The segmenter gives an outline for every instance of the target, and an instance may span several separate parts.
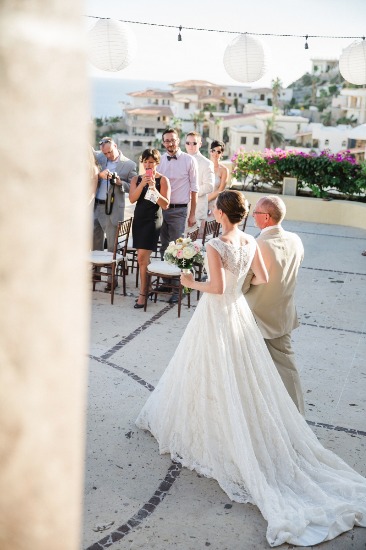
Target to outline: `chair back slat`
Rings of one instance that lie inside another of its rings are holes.
[[[186,236],[190,238],[192,241],[196,241],[198,237],[199,229],[199,227],[194,230],[189,232],[189,230],[186,235]]]
[[[132,217],[126,220],[118,222],[114,251],[114,256],[115,258],[117,253],[126,257],[127,253],[129,236],[132,224],[133,219]]]
[[[202,240],[202,244],[203,244],[212,238],[214,238],[218,236],[220,227],[220,224],[214,220],[210,221],[206,221],[204,227],[203,235]]]

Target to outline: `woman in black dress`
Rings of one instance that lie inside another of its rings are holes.
[[[160,162],[160,152],[156,149],[146,149],[142,154],[140,159],[143,164],[145,170],[145,174],[132,178],[130,186],[129,199],[131,203],[136,203],[132,227],[133,243],[133,247],[137,249],[139,269],[140,273],[140,291],[145,289],[146,283],[146,269],[150,261],[150,256],[152,251],[156,251],[162,222],[162,208],[167,210],[170,200],[170,184],[168,179],[156,171],[156,167]],[[134,306],[137,309],[144,307],[144,293],[140,292],[139,296]]]

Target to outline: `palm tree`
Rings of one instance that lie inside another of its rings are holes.
[[[353,116],[355,115],[351,115],[350,117],[345,117],[345,116],[338,119],[336,122],[337,125],[341,124],[346,125],[350,125],[354,127],[357,123],[357,119]]]
[[[279,107],[279,99],[280,93],[283,87],[281,80],[277,77],[276,79],[272,80],[271,85],[272,83],[273,108],[278,109]]]
[[[311,97],[311,104],[314,105],[315,105],[316,101],[317,83],[319,82],[319,77],[315,74],[317,73],[319,69],[317,65],[314,65],[313,72],[313,74],[311,78],[311,84],[312,88]]]
[[[284,136],[282,133],[275,129],[275,116],[273,116],[266,120],[265,139],[265,146],[267,149],[279,147],[284,141]]]
[[[194,130],[197,131],[199,130],[199,127],[201,123],[205,121],[205,116],[204,112],[200,111],[200,112],[197,113],[197,112],[191,115],[191,119],[193,120]]]
[[[182,132],[182,119],[181,119],[177,117],[172,117],[171,121],[170,122],[173,127],[178,133],[179,136],[181,136]]]
[[[332,114],[330,110],[329,110],[324,113],[324,114],[320,116],[320,118],[322,121],[324,126],[331,126],[332,124]]]

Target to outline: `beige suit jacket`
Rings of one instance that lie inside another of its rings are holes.
[[[298,271],[304,256],[304,249],[300,237],[294,233],[285,231],[281,226],[260,234],[257,239],[257,243],[261,251],[269,276],[268,284],[254,285],[248,285],[248,278],[244,281],[243,291],[264,338],[269,339],[277,338],[289,333],[299,325],[294,299],[294,295]]]

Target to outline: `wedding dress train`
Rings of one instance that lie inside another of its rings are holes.
[[[267,537],[270,547],[286,543],[307,546],[329,540],[357,525],[366,527],[366,480],[336,455],[322,446],[288,395],[269,354],[249,307],[241,291],[242,284],[253,258],[256,246],[254,238],[244,234],[242,245],[238,248],[219,239],[212,239],[207,245],[215,248],[221,256],[226,275],[226,289],[223,295],[204,293],[166,370],[138,417],[136,425],[150,431],[158,441],[160,453],[170,453],[172,459],[191,469],[216,480],[231,499],[243,503],[250,502],[257,505],[268,524]]]

